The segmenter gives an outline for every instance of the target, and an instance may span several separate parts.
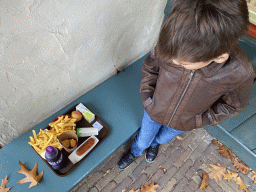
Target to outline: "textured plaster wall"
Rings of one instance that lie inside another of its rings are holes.
[[[0,128],[0,145],[4,146],[77,98],[116,73],[116,69],[122,69],[141,57],[153,48],[156,42],[164,16],[164,10],[167,0],[40,0],[1,0],[0,5]]]

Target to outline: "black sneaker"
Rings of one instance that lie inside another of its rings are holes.
[[[130,149],[128,152],[121,157],[118,163],[118,165],[120,169],[124,169],[130,165],[135,159],[135,158],[131,152],[130,153]]]
[[[151,145],[146,151],[146,160],[149,162],[155,161],[154,160],[156,157],[158,153],[159,145]]]

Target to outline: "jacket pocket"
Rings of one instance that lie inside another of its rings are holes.
[[[150,97],[143,102],[143,106],[145,109],[150,105],[151,105],[153,101],[152,100]]]

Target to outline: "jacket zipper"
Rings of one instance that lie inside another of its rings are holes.
[[[182,94],[182,95],[179,100],[178,104],[177,104],[175,109],[167,125],[167,127],[168,127],[174,116],[183,98],[187,89],[190,84],[192,80],[192,78],[196,70],[197,69],[193,69],[190,74],[188,78],[189,78],[189,81],[185,88],[185,89]]]

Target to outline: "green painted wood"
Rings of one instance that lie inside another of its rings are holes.
[[[167,19],[167,18],[171,11],[172,7],[172,0],[168,0],[165,8],[164,13],[165,14],[163,24],[164,24]]]
[[[229,119],[228,119],[218,125],[224,128],[229,132],[230,132],[240,125],[245,121],[250,118],[250,117],[256,113],[256,83],[254,83],[252,87],[252,90],[249,99],[249,105],[245,108],[237,115]]]
[[[254,153],[248,148],[239,140],[232,135],[228,132],[222,127],[217,125],[218,126],[211,126],[209,125],[204,127],[209,133],[213,135],[213,137],[214,137],[220,141],[227,147],[241,160],[255,171],[256,171],[256,154]]]
[[[239,45],[243,50],[246,54],[248,58],[252,61],[252,65],[253,65],[255,72],[256,66],[256,42],[255,38],[254,38],[249,35],[245,35],[243,38],[242,37],[238,43]]]
[[[255,149],[256,147],[256,118],[256,114],[253,115],[239,126],[237,127],[229,133],[232,135],[240,141],[247,147],[251,150]]]

